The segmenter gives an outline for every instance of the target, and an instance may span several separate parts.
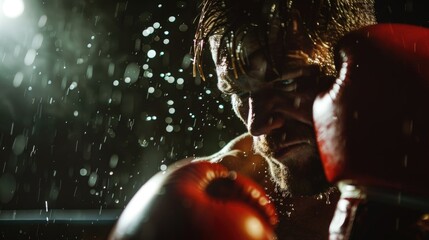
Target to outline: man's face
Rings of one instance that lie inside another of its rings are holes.
[[[287,168],[287,190],[292,194],[313,194],[323,191],[322,186],[326,183],[318,154],[312,121],[312,107],[314,99],[319,92],[319,84],[323,77],[318,66],[309,62],[308,55],[312,51],[311,46],[295,44],[293,46],[302,46],[302,50],[297,47],[287,50],[287,54],[273,54],[274,58],[284,58],[276,60],[276,68],[264,53],[267,47],[272,51],[280,48],[283,44],[277,41],[271,41],[268,46],[263,46],[251,36],[245,37],[241,44],[245,57],[245,71],[233,70],[231,59],[226,56],[217,57],[220,41],[218,36],[211,36],[210,42],[213,58],[215,59],[218,78],[218,87],[223,93],[230,95],[233,108],[238,117],[243,121],[253,138],[255,152],[260,154],[268,160],[279,161]]]

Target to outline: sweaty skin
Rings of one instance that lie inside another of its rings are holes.
[[[308,60],[309,48],[293,48],[287,51],[287,56],[280,55],[275,61],[279,63],[277,67],[272,66],[272,61],[262,52],[268,46],[263,46],[251,35],[243,36],[242,45],[246,52],[246,72],[234,73],[229,66],[229,60],[227,55],[223,55],[219,37],[215,35],[210,38],[211,53],[216,64],[219,90],[225,94],[230,96],[233,110],[246,126],[249,133],[252,137],[252,150],[269,160],[270,169],[277,183],[282,190],[292,195],[311,195],[320,193],[326,190],[327,184],[318,154],[312,122],[312,104],[323,83],[333,81],[329,78],[321,78],[319,67]],[[269,47],[275,49],[281,42],[272,40]],[[291,31],[298,31],[296,28]]]
[[[231,169],[251,177],[264,187],[277,207],[280,219],[277,231],[278,239],[328,239],[328,230],[339,195],[338,191],[327,183],[318,152],[313,125],[312,108],[315,97],[329,87],[335,79],[336,73],[333,60],[333,51],[335,43],[349,31],[375,23],[373,1],[354,0],[350,1],[334,0],[330,1],[308,0],[298,0],[276,1],[254,0],[251,4],[243,0],[204,0],[197,30],[194,47],[195,53],[194,66],[204,79],[201,60],[204,47],[208,42],[215,65],[218,79],[217,86],[222,93],[230,97],[233,110],[246,127],[248,133],[236,138],[218,153],[208,157],[196,159],[222,163]]]
[[[339,195],[335,190],[314,196],[307,196],[287,197],[276,185],[271,178],[269,173],[270,169],[266,160],[260,155],[254,153],[253,146],[253,139],[251,135],[246,133],[229,142],[222,150],[210,156],[206,157],[198,158],[192,161],[208,161],[223,164],[229,169],[250,177],[263,187],[276,206],[280,222],[277,227],[276,234],[279,239],[302,240],[310,239],[308,240],[328,239],[328,230],[336,205]]]
[[[312,107],[314,99],[324,86],[331,82],[332,78],[323,75],[320,67],[308,58],[312,53],[312,45],[300,44],[292,45],[286,54],[273,55],[273,59],[267,59],[264,49],[280,49],[283,40],[276,37],[277,32],[273,31],[269,37],[268,46],[262,44],[252,35],[243,36],[241,43],[245,52],[243,65],[245,71],[234,71],[231,61],[222,49],[220,37],[216,35],[210,36],[210,47],[218,78],[218,87],[221,92],[230,96],[233,110],[246,126],[248,133],[237,137],[219,152],[209,157],[196,159],[198,161],[205,160],[222,163],[230,169],[248,176],[263,186],[276,206],[280,220],[276,233],[279,239],[328,239],[328,229],[340,194],[327,183],[319,158],[312,121]],[[300,23],[296,22],[289,35],[298,36]]]

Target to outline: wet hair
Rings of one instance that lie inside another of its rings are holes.
[[[246,73],[245,48],[242,44],[244,39],[249,36],[253,40],[258,41],[269,64],[275,71],[278,64],[289,64],[287,59],[290,50],[299,49],[308,50],[305,54],[309,63],[319,66],[322,74],[330,79],[336,76],[333,57],[333,49],[336,42],[349,31],[376,23],[374,5],[374,0],[203,0],[194,41],[194,75],[199,74],[204,80],[203,61],[203,54],[210,37],[216,37],[217,57],[216,64],[227,65],[229,72],[232,72],[237,80],[240,73]],[[290,177],[285,166],[274,159],[268,160],[272,176],[282,191],[287,191],[286,180]],[[301,25],[298,36],[294,30],[297,22]],[[273,37],[276,44],[270,49]]]
[[[312,62],[318,64],[325,75],[335,75],[332,48],[339,38],[348,32],[366,25],[375,24],[374,0],[202,0],[201,9],[194,41],[194,75],[200,74],[204,80],[203,61],[203,54],[210,36],[218,36],[220,44],[218,51],[218,60],[225,55],[236,76],[238,71],[244,71],[243,50],[241,43],[245,36],[250,33],[260,41],[262,46],[268,46],[269,35],[275,25],[279,28],[285,45],[284,50],[290,48],[291,44],[300,44],[300,41],[291,42],[286,30],[291,27],[291,19],[297,16],[301,20],[304,30],[304,35],[302,39],[311,41],[313,49],[310,58]],[[273,59],[272,52],[278,53],[278,49],[271,51],[266,47],[265,52],[267,59]],[[285,57],[288,53],[283,53]]]

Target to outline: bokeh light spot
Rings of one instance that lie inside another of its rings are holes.
[[[154,58],[156,55],[156,51],[152,49],[153,50],[149,50],[147,54],[148,58]]]
[[[13,86],[15,87],[19,87],[21,84],[24,78],[24,76],[22,72],[17,72],[15,75],[13,82]]]

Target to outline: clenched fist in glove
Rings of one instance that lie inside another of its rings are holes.
[[[170,239],[202,239],[206,240],[213,239],[237,239],[274,239],[273,228],[277,221],[275,210],[262,188],[249,179],[228,170],[223,165],[206,162],[191,162],[178,167],[171,166],[169,171],[156,175],[143,186],[125,209],[111,234],[111,240],[140,239],[148,240],[153,239],[159,240]]]
[[[413,215],[412,209],[429,210],[429,191],[427,178],[429,171],[429,30],[421,27],[405,25],[381,24],[364,28],[346,35],[338,44],[337,64],[339,72],[336,82],[330,90],[316,99],[313,108],[315,128],[321,156],[327,178],[334,183],[340,183],[342,194],[331,228],[331,239],[347,239],[350,230],[347,221],[352,224],[356,209],[363,204],[374,204],[378,206],[364,210],[366,215],[378,212],[379,221],[371,225],[369,220],[362,221],[373,235],[385,226],[397,232],[405,223],[406,215]],[[337,238],[332,235],[342,231],[343,236]],[[392,239],[382,233],[377,237]],[[383,224],[391,220],[391,226]]]
[[[375,25],[347,35],[340,43],[338,61],[340,72],[338,79],[330,91],[317,99],[314,104],[314,117],[316,132],[327,177],[332,181],[348,180],[371,185],[384,186],[429,195],[427,182],[419,180],[427,176],[429,165],[429,30],[420,27],[401,25]]]

